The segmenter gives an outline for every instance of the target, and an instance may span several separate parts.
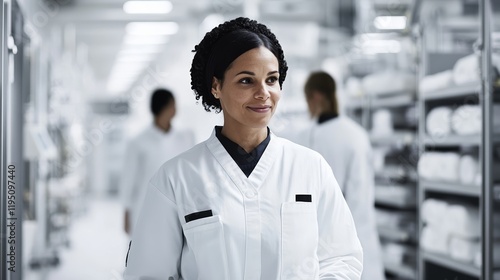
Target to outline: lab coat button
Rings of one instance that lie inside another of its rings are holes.
[[[245,196],[248,198],[254,198],[256,195],[257,194],[255,190],[248,190],[245,192]]]

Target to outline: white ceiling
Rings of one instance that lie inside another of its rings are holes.
[[[207,0],[197,1],[191,1],[171,0],[174,9],[168,14],[128,14],[123,11],[123,4],[125,0],[52,0],[55,3],[67,3],[61,7],[56,16],[51,20],[53,24],[73,27],[76,41],[76,45],[85,45],[88,53],[88,61],[98,82],[105,83],[108,79],[111,71],[116,59],[116,55],[122,48],[123,39],[126,34],[125,29],[126,24],[132,22],[156,22],[173,21],[179,23],[179,34],[172,37],[182,37],[182,33],[183,27],[191,22],[196,22],[203,18],[213,10],[211,2]],[[171,37],[167,44],[171,44],[176,41]],[[156,46],[161,49],[168,46]]]
[[[52,19],[53,24],[74,28],[74,35],[76,45],[85,45],[88,53],[88,60],[97,81],[104,84],[107,82],[116,60],[116,54],[120,51],[124,37],[126,24],[132,22],[154,22],[173,21],[179,23],[179,29],[178,33],[170,37],[170,41],[160,48],[171,50],[175,49],[175,44],[185,44],[186,40],[192,40],[193,28],[201,33],[200,25],[207,16],[215,13],[224,15],[225,19],[249,13],[247,11],[257,10],[262,20],[267,23],[271,21],[293,22],[302,21],[313,21],[325,24],[331,24],[331,18],[340,18],[340,10],[353,5],[351,0],[339,0],[335,1],[327,0],[169,0],[173,5],[173,10],[168,14],[161,15],[149,14],[128,14],[123,11],[123,5],[126,0],[44,0],[43,2],[59,5],[60,11]],[[152,57],[152,62],[156,57]]]

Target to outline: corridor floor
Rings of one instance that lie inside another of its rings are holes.
[[[60,262],[58,266],[39,269],[29,269],[27,265],[24,274],[23,280],[121,280],[128,246],[128,238],[122,229],[123,223],[123,209],[116,199],[99,199],[89,201],[87,209],[84,214],[73,221],[69,229],[68,235],[70,240],[70,244],[69,248],[61,247],[58,251]]]

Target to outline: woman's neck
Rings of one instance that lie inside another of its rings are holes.
[[[171,127],[171,126],[170,122],[169,122],[165,124],[164,124],[157,120],[154,121],[155,126],[164,132],[165,132],[165,133],[170,131]]]
[[[240,126],[238,127],[232,127],[225,124],[222,129],[221,133],[228,138],[239,145],[241,147],[248,153],[252,151],[261,143],[266,139],[268,131],[267,127],[259,128],[249,128]]]

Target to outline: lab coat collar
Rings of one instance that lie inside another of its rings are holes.
[[[337,113],[323,113],[317,118],[317,122],[318,124],[322,124],[330,121],[339,117],[339,114]]]
[[[174,130],[174,128],[175,127],[171,126],[169,131],[167,132],[164,131],[158,127],[153,123],[152,123],[150,127],[150,131],[153,132],[151,133],[158,137],[167,137],[171,135]]]
[[[236,186],[243,192],[249,187],[251,187],[257,190],[262,185],[275,161],[280,155],[281,149],[279,149],[279,139],[270,130],[270,141],[266,149],[248,179],[241,169],[229,154],[220,142],[215,133],[215,128],[210,137],[206,142],[208,148],[219,164],[220,164]]]

